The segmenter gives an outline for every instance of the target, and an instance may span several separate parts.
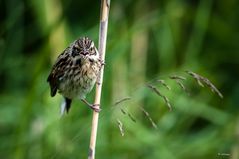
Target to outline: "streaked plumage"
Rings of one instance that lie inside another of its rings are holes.
[[[99,58],[99,54],[92,40],[87,37],[83,37],[75,41],[60,54],[52,68],[47,80],[49,82],[51,90],[51,95],[52,97],[56,95],[57,91],[65,98],[65,102],[62,107],[62,113],[65,111],[69,112],[71,101],[72,99],[76,98],[80,99],[84,101],[86,94],[91,91],[95,83],[101,67],[101,63]]]

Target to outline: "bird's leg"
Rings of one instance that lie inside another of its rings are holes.
[[[83,102],[92,109],[97,112],[100,112],[102,110],[98,107],[100,107],[100,104],[91,104],[87,101],[85,99],[81,99],[82,103]]]

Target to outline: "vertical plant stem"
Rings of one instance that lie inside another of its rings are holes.
[[[101,0],[101,12],[100,19],[99,38],[99,52],[101,60],[104,61],[105,57],[106,43],[107,35],[108,19],[110,4],[110,0]],[[95,149],[97,133],[98,123],[99,113],[94,111],[93,114],[92,121],[92,125],[90,143],[89,150],[88,159],[95,159]],[[101,95],[103,79],[104,66],[102,66],[99,77],[97,83],[96,88],[95,99],[94,104],[100,104]]]

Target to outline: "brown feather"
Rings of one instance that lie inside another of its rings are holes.
[[[59,85],[60,79],[62,77],[63,77],[67,64],[68,62],[69,64],[69,54],[67,54],[67,52],[69,48],[69,47],[65,49],[63,53],[59,55],[56,62],[53,66],[52,70],[47,79],[47,82],[49,82],[51,91],[51,95],[52,97],[55,96]]]

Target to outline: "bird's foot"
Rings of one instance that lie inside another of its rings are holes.
[[[84,103],[96,112],[100,112],[101,111],[100,106],[100,104],[91,104],[87,101],[85,99],[81,99]]]
[[[100,106],[100,104],[93,104],[89,105],[90,108],[96,112],[100,112],[101,111]]]
[[[101,69],[103,65],[104,67],[106,65],[105,61],[100,59],[99,61],[101,65]]]

